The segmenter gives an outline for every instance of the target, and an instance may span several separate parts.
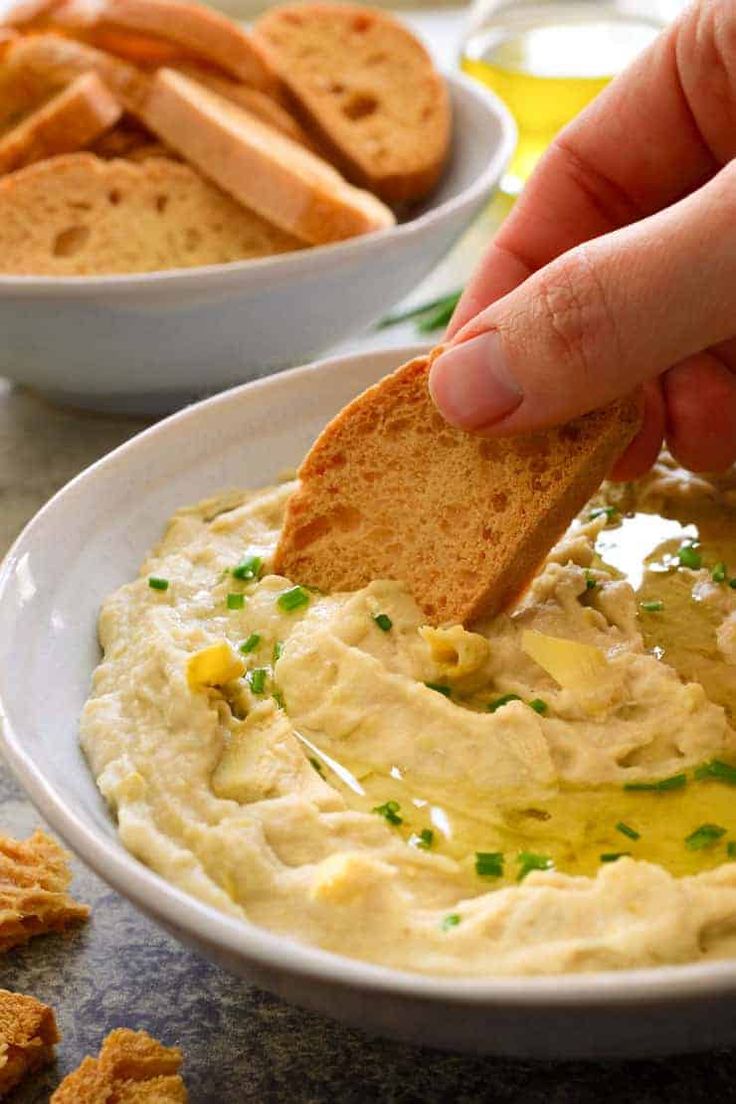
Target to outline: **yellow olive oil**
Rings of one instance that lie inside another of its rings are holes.
[[[519,137],[516,153],[502,183],[503,190],[516,196],[554,136],[657,36],[661,23],[617,12],[613,5],[563,4],[509,7],[470,33],[464,45],[461,68],[496,92],[508,105],[517,122]]]

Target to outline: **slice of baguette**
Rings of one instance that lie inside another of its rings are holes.
[[[202,178],[191,167],[171,161],[152,159],[136,165],[123,161],[102,161],[88,153],[75,153],[43,162],[0,179],[0,272],[8,274],[70,276],[152,271],[224,263],[300,249],[301,243],[261,219]]]
[[[437,182],[447,156],[450,133],[450,113],[447,90],[424,47],[405,26],[386,13],[363,7],[325,3],[309,3],[269,10],[255,23],[254,36],[264,44],[274,67],[306,121],[330,151],[331,158],[352,182],[368,188],[389,203],[416,200],[426,195]]]
[[[73,31],[116,30],[131,31],[173,44],[194,57],[205,59],[232,76],[262,90],[276,89],[278,82],[267,60],[264,49],[239,25],[211,8],[184,0],[63,0],[51,13],[55,22]]]
[[[504,609],[522,592],[552,546],[596,489],[639,426],[639,403],[634,399],[623,400],[564,425],[528,436],[491,439],[465,433],[447,425],[433,405],[427,386],[430,358],[424,356],[409,363],[355,399],[324,430],[301,465],[299,486],[290,500],[273,570],[298,582],[330,591],[353,590],[381,577],[404,581],[430,623],[465,623]]]
[[[257,118],[181,73],[162,68],[152,80],[149,93],[137,113],[147,127],[231,195],[286,232],[314,245],[336,241],[392,225],[395,216],[377,198],[348,184],[335,169],[308,150]]]
[[[95,73],[88,73],[80,76],[38,110],[0,138],[0,175],[57,155],[83,149],[116,124],[122,113],[122,107]]]

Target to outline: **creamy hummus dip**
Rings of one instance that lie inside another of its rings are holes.
[[[81,723],[81,743],[127,848],[166,879],[225,913],[337,952],[401,969],[448,975],[536,974],[643,966],[736,954],[736,540],[736,478],[714,483],[684,474],[666,457],[642,484],[605,489],[553,551],[523,600],[512,613],[472,627],[429,628],[400,582],[380,580],[355,593],[321,595],[268,571],[292,484],[220,497],[178,512],[136,579],[106,601],[99,623],[104,652]]]

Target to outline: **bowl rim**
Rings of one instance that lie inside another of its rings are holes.
[[[87,865],[118,892],[171,931],[185,933],[183,940],[216,948],[237,958],[246,969],[248,962],[272,972],[285,972],[305,980],[327,982],[338,988],[358,989],[428,1002],[448,1002],[454,1005],[546,1009],[649,1006],[675,1002],[686,1003],[736,991],[736,960],[723,959],[697,963],[576,974],[467,978],[407,972],[343,956],[228,916],[169,883],[121,847],[118,836],[108,837],[86,824],[63,799],[26,750],[0,693],[0,751],[41,814]],[[328,371],[347,371],[368,359],[403,361],[426,351],[426,343],[325,358],[275,375],[253,380],[183,409],[142,431],[80,472],[62,488],[28,521],[0,564],[0,606],[5,599],[16,564],[47,515],[62,509],[77,487],[126,462],[128,454],[137,450],[143,441],[196,425],[200,412],[241,401],[243,395],[288,386],[293,382]]]
[[[203,281],[209,290],[234,283],[239,284],[251,277],[256,282],[288,273],[296,275],[317,265],[326,266],[339,263],[357,249],[368,251],[382,250],[391,241],[404,241],[420,235],[433,225],[442,222],[472,207],[491,191],[513,151],[518,132],[513,117],[503,101],[489,89],[457,70],[442,74],[450,90],[485,108],[488,115],[495,117],[500,125],[500,138],[484,166],[473,181],[459,193],[406,222],[345,240],[268,257],[151,272],[86,276],[44,276],[0,274],[0,296],[21,295],[36,298],[61,295],[71,298],[83,297],[98,291],[112,294],[143,290],[153,284],[159,289],[187,289]]]

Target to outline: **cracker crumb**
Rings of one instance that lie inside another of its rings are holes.
[[[60,1041],[53,1010],[33,997],[0,989],[0,1100],[21,1082],[26,1076],[52,1061],[54,1044]]]
[[[52,1095],[50,1104],[114,1104],[186,1104],[188,1099],[186,1087],[178,1073],[182,1060],[182,1051],[177,1047],[166,1047],[143,1031],[120,1028],[112,1031],[103,1042],[98,1058],[86,1057],[77,1069],[66,1077]]]
[[[56,841],[39,829],[28,840],[20,841],[0,834],[0,953],[25,943],[35,935],[60,931],[87,918],[90,911],[88,906],[75,902],[67,893],[71,878],[67,854]]]

